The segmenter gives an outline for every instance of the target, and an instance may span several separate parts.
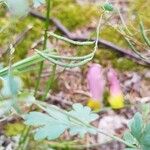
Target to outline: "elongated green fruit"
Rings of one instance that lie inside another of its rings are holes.
[[[47,50],[43,52],[42,52],[38,50],[34,50],[39,54],[41,54],[42,53],[51,58],[56,59],[67,60],[78,61],[92,57],[93,57],[94,53],[93,55],[93,52],[92,52],[89,54],[82,56],[73,56],[75,57],[71,56],[65,56],[57,55],[49,53],[46,53],[49,51]]]
[[[48,35],[51,36],[55,37],[57,39],[62,40],[69,43],[76,45],[82,46],[86,45],[84,46],[88,45],[92,45],[96,42],[94,41],[87,41],[85,42],[75,41],[62,36],[56,34],[52,32],[48,32]]]
[[[39,51],[37,53],[44,58],[49,61],[55,64],[66,68],[67,66],[67,68],[71,68],[83,65],[90,61],[93,57],[91,57],[87,59],[83,60],[79,62],[73,62],[75,63],[72,62],[68,63],[64,63],[60,61],[58,61],[50,57],[49,57],[43,53]]]

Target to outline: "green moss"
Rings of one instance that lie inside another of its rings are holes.
[[[61,5],[66,6],[70,4],[75,4],[75,0],[64,0],[66,1],[62,0],[53,0],[52,3],[53,1],[53,5],[51,6],[56,7]]]
[[[19,123],[10,123],[6,125],[4,131],[5,129],[5,134],[8,136],[15,136],[19,134],[21,134],[25,127],[25,125],[21,123],[17,122]]]
[[[93,5],[87,5],[81,6],[76,3],[75,2],[75,1],[70,0],[65,1],[59,0],[54,0],[54,2],[52,12],[52,16],[53,16],[59,19],[68,29],[72,30],[85,25],[90,22],[92,18],[94,18],[99,15],[98,14],[97,8]]]
[[[127,47],[126,41],[125,41],[123,36],[114,29],[113,28],[109,26],[105,26],[105,28],[100,32],[100,36],[101,38],[109,41],[114,43],[115,44],[119,46]]]
[[[136,62],[133,61],[127,58],[120,58],[118,59],[114,59],[112,62],[114,67],[121,71],[127,71],[132,70],[133,71],[138,70],[139,67]]]
[[[4,51],[5,52],[8,46],[12,41],[14,42],[17,36],[24,32],[27,28],[27,26],[32,25],[33,25],[33,27],[25,36],[21,42],[17,45],[15,53],[15,59],[16,61],[21,59],[25,57],[28,52],[28,51],[33,43],[35,41],[41,37],[42,33],[42,26],[43,26],[42,22],[37,19],[32,20],[34,19],[33,18],[29,16],[24,19],[23,19],[15,24],[13,24],[3,32],[0,36],[1,41],[0,46],[3,47]]]
[[[0,5],[0,20],[2,16],[3,17],[6,11],[6,6],[1,4]]]
[[[107,67],[107,66],[111,65],[115,68],[121,71],[136,70],[140,69],[140,65],[137,65],[137,63],[130,59],[123,57],[119,54],[115,52],[109,50],[103,49],[101,49],[98,51],[97,52],[94,59],[98,60],[97,62],[101,64],[102,65]]]
[[[35,40],[36,41],[38,38],[39,40],[42,34],[42,22],[41,22],[38,20],[34,20],[33,24],[34,23],[33,27],[30,31],[29,34],[27,34],[26,38],[17,46],[16,51],[17,54],[16,54],[18,57],[18,59],[21,59],[25,57],[28,52],[28,51],[31,47],[31,46]],[[29,17],[27,21],[28,22],[28,21],[34,19],[31,17]],[[26,25],[29,24],[29,23],[26,23]],[[23,28],[25,28],[24,26]]]
[[[138,16],[142,19],[144,23],[147,28],[150,28],[150,15],[149,11],[150,1],[148,0],[140,0],[136,1],[132,1],[130,4],[130,10],[131,8],[130,14],[130,16],[132,12],[132,14],[135,13],[133,14],[138,15],[136,19],[135,21],[134,19],[135,24],[134,22],[134,27],[137,27],[139,22],[138,17]]]
[[[115,52],[109,51],[111,50],[103,49],[99,49],[96,53],[94,58],[98,60],[100,64],[104,65],[104,66],[108,65],[108,62],[112,60],[117,58],[118,56],[119,55]]]

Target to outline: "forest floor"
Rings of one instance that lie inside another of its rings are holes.
[[[104,98],[105,107],[99,112],[99,119],[93,123],[96,126],[108,133],[121,137],[126,129],[129,121],[133,116],[136,111],[141,109],[140,106],[141,103],[150,102],[150,73],[149,66],[140,65],[138,62],[131,58],[128,58],[123,54],[111,49],[100,46],[96,54],[94,59],[83,67],[77,67],[73,69],[64,69],[60,67],[57,67],[56,78],[53,89],[48,95],[47,99],[47,103],[54,104],[65,109],[69,109],[73,103],[81,103],[85,105],[90,97],[89,88],[88,90],[86,77],[89,66],[93,63],[99,63],[102,67],[105,75],[110,66],[116,70],[121,86],[127,106],[120,110],[113,110],[107,103],[107,94],[108,88],[106,88],[106,95]],[[90,5],[88,0],[65,1],[66,2],[60,1],[53,2],[54,8],[51,16],[57,18],[75,37],[92,37],[95,35],[95,31],[97,24],[97,19],[99,15],[97,12],[97,5],[99,1],[93,1]],[[27,17],[22,19],[13,26],[9,27],[9,31],[5,31],[3,35],[0,35],[1,42],[0,45],[0,51],[2,55],[7,50],[9,41],[16,41],[18,37],[22,36],[21,41],[16,44],[16,53],[14,57],[14,62],[33,54],[34,52],[34,48],[41,48],[42,40],[42,30],[44,26],[44,22],[37,18],[30,15]],[[101,134],[93,136],[87,134],[85,138],[80,140],[78,136],[71,137],[66,133],[55,142],[48,142],[52,145],[55,145],[56,149],[68,149],[66,148],[61,148],[61,141],[63,140],[67,141],[74,140],[77,146],[81,144],[86,147],[82,149],[100,150],[124,150],[124,145],[117,142],[110,141],[110,139]],[[16,141],[18,141],[18,136],[14,136],[13,131],[19,132],[16,128],[18,121],[20,129],[22,124],[18,119],[11,119],[3,122],[0,126],[0,150],[6,149],[7,150],[11,150],[11,147],[15,146]],[[47,48],[55,48],[61,54],[66,56],[75,55],[82,55],[91,51],[91,47],[78,47],[72,46],[60,41],[50,38],[47,45]],[[111,28],[103,27],[100,34],[102,39],[112,42],[116,45],[125,49],[129,49],[122,39],[120,34],[118,34]],[[28,73],[21,76],[25,83],[26,88],[32,89],[34,85],[36,77],[36,72],[32,73]],[[42,95],[45,83],[46,83],[49,75],[51,72],[48,61],[45,65],[45,69],[42,75],[42,82],[39,91],[39,95]],[[123,17],[128,25],[128,11],[131,9],[128,1],[118,1],[119,6],[123,13]],[[34,142],[30,144],[30,149],[37,150],[43,149],[40,144],[35,144]],[[3,17],[4,11],[0,16],[0,25],[7,24],[7,19]],[[115,26],[118,22],[117,16],[113,16],[109,23]],[[57,27],[51,23],[50,28],[51,31],[61,32],[57,30]],[[147,28],[150,28],[150,22],[147,21]],[[7,56],[0,59],[1,61],[5,61]],[[38,10],[43,12],[43,7]],[[80,15],[85,12],[85,16]],[[12,124],[11,128],[8,122]],[[115,1],[111,2],[116,5]],[[77,148],[69,148],[72,149],[79,149]],[[131,7],[135,6],[133,3]],[[69,143],[66,147],[69,147]],[[13,135],[11,138],[10,135]]]

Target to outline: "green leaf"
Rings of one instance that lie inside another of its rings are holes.
[[[48,124],[43,127],[41,127],[36,130],[35,139],[36,140],[41,140],[46,138],[46,136],[48,140],[52,140],[57,138],[65,131],[66,127],[65,125],[59,124],[59,122],[55,121],[52,122]],[[56,125],[57,123],[57,127]]]
[[[125,148],[125,150],[139,150],[136,148]]]
[[[73,104],[73,110],[69,112],[69,114],[81,120],[86,123],[89,123],[97,119],[98,117],[98,115],[92,112],[90,108],[86,106],[81,105],[83,104],[77,103],[75,104]]]
[[[69,114],[78,119],[82,121],[83,123],[88,124],[93,121],[97,119],[98,117],[98,115],[90,111],[92,110],[88,107],[87,106],[83,107],[84,106],[78,103],[73,105],[73,110],[69,112]],[[82,138],[84,135],[84,134],[88,132],[89,133],[94,134],[96,133],[95,130],[94,130],[83,125],[77,124],[76,126],[72,126],[70,129],[70,134],[73,135],[79,134]]]
[[[38,112],[30,112],[30,113],[26,115],[24,119],[26,120],[24,124],[31,125],[35,126],[40,127],[36,129],[35,138],[37,140],[42,140],[46,138],[49,140],[55,139],[57,138],[67,129],[68,125],[65,124],[65,123],[55,119],[46,114]]]
[[[44,1],[46,0],[33,0],[33,4],[35,8],[37,8],[46,2]]]
[[[58,112],[60,111],[54,111],[53,109],[49,109],[48,107],[44,109],[46,110],[46,111],[52,118],[56,118],[55,119],[60,121],[63,122],[64,122],[69,125],[70,121],[69,121],[67,116],[65,114]],[[58,107],[55,108],[60,109]],[[54,105],[54,107],[55,107],[55,106]]]
[[[143,125],[142,115],[138,112],[134,115],[134,116],[132,120],[131,119],[129,127],[131,131],[131,135],[132,134],[138,141],[140,137],[141,137]]]
[[[16,16],[21,17],[27,15],[27,14],[29,10],[29,4],[28,0],[5,0],[5,2],[10,12],[13,16]]]
[[[12,107],[11,108],[12,104],[12,101],[4,100],[6,101],[0,101],[0,116],[1,118],[4,114],[9,112]]]
[[[31,112],[24,117],[25,121],[25,124],[30,125],[37,127],[35,131],[35,136],[34,136],[36,140],[41,140],[46,138],[49,139],[49,140],[58,138],[66,129],[69,129],[71,135],[79,134],[82,137],[88,132],[93,134],[96,133],[95,129],[94,129],[90,126],[90,122],[95,120],[96,118],[97,120],[98,115],[93,113],[89,107],[84,107],[80,104],[74,104],[73,106],[73,110],[72,110],[68,112],[64,111],[57,107],[53,105],[48,105],[47,103],[41,102],[36,101],[35,105],[36,104],[46,112],[47,113],[35,112]]]
[[[141,148],[142,146],[142,150],[150,150],[150,146],[148,146],[142,145]]]
[[[147,120],[149,118],[150,110],[150,103],[145,103],[147,104],[141,104],[141,106],[142,114],[143,118]]]
[[[138,144],[137,141],[129,131],[126,131],[124,134],[123,138],[125,138],[123,139],[132,145],[137,144]]]
[[[6,76],[2,78],[1,78],[3,86],[0,90],[2,96],[5,97],[11,97],[13,95],[17,95],[17,94],[22,88],[22,82],[20,78],[16,76],[11,76],[11,81],[9,77],[10,76]]]
[[[149,124],[147,125],[146,126],[143,133],[142,137],[140,139],[140,143],[142,143],[142,145],[149,146],[150,149],[150,124]]]
[[[31,106],[35,101],[35,100],[34,96],[28,93],[23,93],[19,94],[16,98],[17,98],[17,103],[20,109],[22,108],[20,107],[24,107]],[[9,99],[1,101],[0,102],[0,117],[2,117],[4,115],[9,113],[9,111],[10,113],[13,106],[13,102],[11,98],[9,98]]]
[[[17,96],[18,101],[20,105],[25,106],[30,106],[35,102],[35,98],[32,93],[24,92],[23,92]]]

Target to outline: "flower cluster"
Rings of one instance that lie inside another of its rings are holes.
[[[97,111],[101,108],[103,97],[104,90],[105,86],[105,80],[103,76],[103,72],[101,66],[98,64],[92,64],[88,71],[87,76],[87,81],[91,96],[91,97],[88,101],[88,106],[95,111]],[[120,87],[120,83],[117,77],[115,70],[111,69],[109,69],[107,73],[107,78],[109,85],[109,96],[108,101],[110,105],[113,109],[119,109],[123,107],[124,107],[124,100],[122,92]]]

